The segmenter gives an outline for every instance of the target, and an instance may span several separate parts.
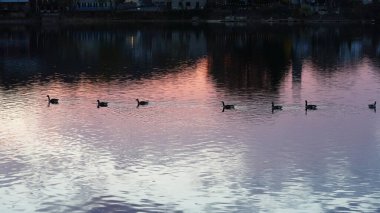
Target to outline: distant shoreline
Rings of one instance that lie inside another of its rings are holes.
[[[240,25],[244,24],[248,25],[253,24],[321,24],[378,24],[379,22],[373,19],[369,20],[365,20],[341,19],[315,19],[277,18],[265,18],[249,19],[242,21],[232,21],[224,19],[198,19],[194,20],[190,19],[129,19],[106,17],[99,18],[89,17],[70,17],[61,16],[57,17],[38,17],[26,18],[4,19],[0,19],[0,24],[5,25],[24,24],[22,25],[39,24],[47,24],[70,25],[92,25],[101,24],[134,23],[189,23],[222,24],[233,24]]]

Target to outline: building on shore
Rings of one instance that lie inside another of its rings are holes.
[[[0,0],[0,16],[5,17],[11,17],[24,16],[30,14],[58,14],[66,12],[70,12],[71,14],[88,12],[96,16],[96,12],[126,12],[121,14],[125,15],[128,11],[141,12],[149,11],[150,12],[197,10],[202,10],[206,8],[210,14],[216,14],[215,17],[221,17],[226,14],[235,13],[239,15],[243,14],[252,17],[269,17],[276,15],[284,17],[297,16],[302,18],[309,17],[316,15],[339,15],[343,18],[352,18],[358,19],[362,18],[379,20],[380,0],[361,0],[349,1],[327,0]],[[344,14],[344,17],[340,14]]]
[[[172,10],[199,10],[204,9],[204,8],[206,4],[206,0],[172,0],[171,7]]]
[[[91,0],[78,0],[75,2],[73,7],[75,11],[109,11],[114,9],[115,8],[115,4],[114,1],[110,0],[109,1]]]
[[[37,13],[56,13],[61,10],[60,6],[61,6],[63,1],[57,0],[30,0],[31,4],[32,10]]]

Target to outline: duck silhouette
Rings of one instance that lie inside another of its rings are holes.
[[[223,112],[226,108],[228,110],[235,109],[235,106],[231,104],[225,104],[224,101],[221,101],[223,108]]]
[[[137,107],[139,107],[141,105],[148,105],[149,103],[149,101],[141,101],[138,99],[136,99],[137,103]]]
[[[312,105],[308,104],[307,100],[305,100],[305,110],[316,110],[317,109],[317,105]]]
[[[97,101],[97,105],[98,109],[100,107],[107,107],[108,106],[108,102],[102,102],[98,100]]]
[[[275,105],[273,101],[272,104],[272,110],[282,110],[282,106],[280,105]]]
[[[47,95],[49,104],[58,104],[59,99],[53,98],[51,99],[49,95]]]
[[[368,105],[369,109],[376,109],[376,101],[372,104],[370,104]]]

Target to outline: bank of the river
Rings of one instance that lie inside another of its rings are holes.
[[[128,12],[86,13],[45,14],[43,15],[33,15],[22,17],[0,17],[0,24],[62,24],[66,25],[87,24],[127,23],[153,23],[157,22],[164,23],[191,23],[240,23],[244,24],[257,23],[286,23],[290,24],[297,23],[375,23],[380,23],[380,19],[376,16],[354,16],[351,14],[345,15],[341,14],[321,15],[300,16],[298,15],[292,16],[287,13],[266,13],[254,11],[241,11],[237,12],[225,11],[218,11],[176,12],[170,11],[172,12]]]
[[[351,23],[360,24],[378,24],[379,22],[373,19],[371,20],[363,20],[341,19],[296,19],[292,18],[286,19],[261,19],[241,21],[231,21],[223,19],[203,20],[205,19],[187,20],[179,20],[181,19],[173,20],[166,20],[162,19],[154,20],[142,20],[120,19],[113,19],[91,18],[62,18],[62,17],[57,20],[42,21],[38,18],[24,19],[12,19],[0,20],[0,24],[5,24],[9,25],[18,24],[44,24],[81,25],[107,24],[118,23],[193,23],[222,24],[255,24],[259,23],[276,24],[347,24]]]

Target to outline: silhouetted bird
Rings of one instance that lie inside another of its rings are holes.
[[[138,106],[143,105],[148,105],[149,102],[147,101],[139,101],[139,99],[136,99],[137,103]]]
[[[224,112],[225,109],[230,110],[230,109],[234,109],[236,107],[233,105],[229,105],[231,104],[227,105],[223,102],[225,101],[220,101],[222,102],[223,110]]]
[[[98,109],[100,107],[107,107],[108,106],[108,102],[101,102],[98,100],[97,99],[98,106],[97,104]]]
[[[305,110],[316,110],[317,109],[317,105],[309,105],[306,99],[305,101]]]
[[[280,105],[274,105],[274,102],[272,102],[272,110],[282,110],[282,106]]]
[[[369,109],[376,109],[376,101],[372,104],[370,104],[368,105]]]
[[[58,100],[60,99],[53,98],[51,99],[49,95],[47,95],[48,99],[48,102],[52,104],[58,104]]]

